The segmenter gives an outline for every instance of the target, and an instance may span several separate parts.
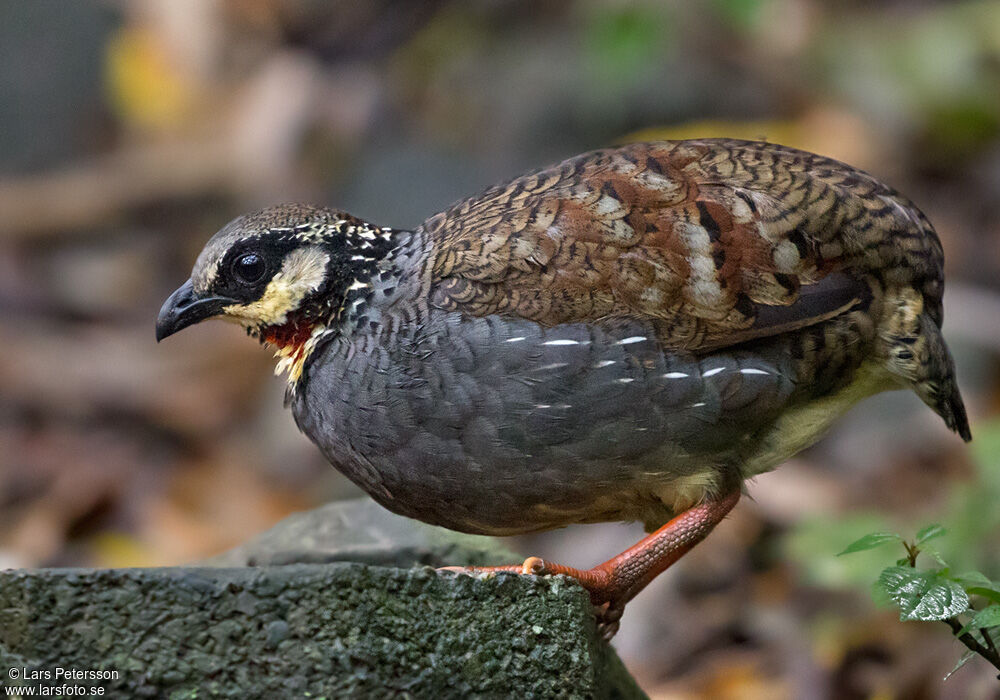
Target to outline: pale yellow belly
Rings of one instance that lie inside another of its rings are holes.
[[[800,451],[816,442],[828,429],[834,421],[863,399],[884,391],[905,388],[900,385],[899,380],[889,373],[882,362],[869,361],[859,367],[851,384],[828,396],[785,410],[766,433],[744,453],[741,467],[745,478],[770,471]]]

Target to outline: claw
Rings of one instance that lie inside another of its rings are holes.
[[[610,604],[606,604],[603,609],[600,609],[600,616],[602,620],[609,623],[613,622],[617,623],[622,618],[624,610],[624,606],[614,606]]]
[[[608,623],[598,622],[598,632],[603,640],[610,642],[620,628],[620,621],[616,621],[612,623]]]

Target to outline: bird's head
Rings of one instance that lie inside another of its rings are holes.
[[[379,228],[339,211],[302,205],[281,205],[239,217],[228,224],[210,239],[198,257],[189,280],[166,299],[156,320],[156,337],[158,341],[202,320],[218,317],[243,324],[249,334],[276,347],[279,360],[276,372],[288,371],[290,381],[297,381],[305,360],[318,338],[332,329],[345,310],[367,294],[379,263],[393,247],[391,229]]]

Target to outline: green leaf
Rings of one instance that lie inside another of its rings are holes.
[[[916,544],[921,544],[930,540],[943,536],[947,531],[939,524],[935,523],[935,524],[928,525],[917,532],[916,539]]]
[[[954,667],[942,680],[944,681],[948,680],[951,676],[966,664],[970,660],[976,656],[976,653],[968,649],[962,656]]]
[[[873,549],[889,542],[901,540],[901,536],[894,533],[871,533],[851,543],[842,551],[836,556],[840,556],[851,553]]]
[[[979,629],[1000,626],[1000,604],[992,604],[987,607],[977,612],[973,617],[970,622],[963,627],[955,636],[959,637],[973,629]]]
[[[967,593],[984,597],[996,603],[1000,603],[1000,591],[993,587],[977,586],[966,587]]]
[[[990,587],[994,585],[990,579],[979,571],[973,570],[949,577],[960,584],[968,590],[969,587],[976,586]]]
[[[907,567],[896,566],[885,569],[880,576],[876,584],[901,610],[900,619],[904,621],[911,620],[931,621],[947,619],[965,611],[969,603],[968,596],[963,588],[954,582],[941,577],[935,571],[923,571]]]
[[[936,573],[943,578],[952,579],[952,574],[951,567],[947,565],[937,552],[927,549],[922,552],[930,555],[941,564],[941,568],[936,570]]]

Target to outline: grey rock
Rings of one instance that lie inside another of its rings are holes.
[[[23,680],[57,668],[103,672],[115,677],[68,683],[105,687],[105,696],[114,698],[473,697],[565,697],[644,698],[611,648],[599,638],[586,591],[567,578],[506,575],[484,578],[440,572],[427,568],[405,570],[339,563],[255,568],[196,568],[109,570],[0,571],[0,683],[53,687],[64,680]],[[9,680],[13,668],[20,680]]]
[[[518,563],[525,558],[509,550],[490,537],[468,535],[429,525],[391,513],[367,498],[332,503],[314,510],[292,515],[265,532],[229,551],[205,561],[203,565],[224,567],[282,565],[298,563],[326,563],[346,561],[405,568],[413,566],[480,566]]]

